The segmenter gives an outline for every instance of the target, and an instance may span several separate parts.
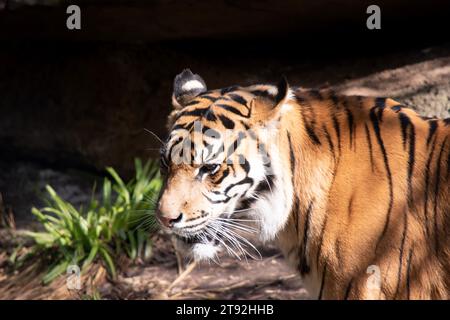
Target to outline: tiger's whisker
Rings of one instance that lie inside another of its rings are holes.
[[[160,137],[150,130],[146,128],[143,128],[145,131],[149,133],[157,139],[161,144],[162,145],[164,145],[164,143]]]

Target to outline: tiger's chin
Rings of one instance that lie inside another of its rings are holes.
[[[212,243],[197,243],[192,246],[191,251],[193,256],[196,261],[205,261],[214,260],[217,256],[221,249],[220,245],[219,245]]]
[[[177,247],[179,251],[181,251],[184,256],[193,257],[195,261],[206,261],[215,260],[222,248],[219,243],[213,241],[208,239],[188,238],[176,236],[177,242]]]

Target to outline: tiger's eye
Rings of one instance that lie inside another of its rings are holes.
[[[200,172],[205,173],[212,175],[214,174],[219,170],[220,166],[219,164],[206,164],[201,167]]]

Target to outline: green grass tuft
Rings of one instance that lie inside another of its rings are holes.
[[[95,261],[102,261],[111,276],[116,278],[116,258],[125,254],[132,260],[139,258],[148,259],[151,253],[151,242],[149,233],[155,225],[154,209],[161,184],[158,167],[155,163],[150,161],[143,165],[140,160],[135,159],[135,177],[126,184],[112,167],[106,168],[111,178],[105,178],[103,182],[101,199],[96,199],[95,184],[93,190],[93,195],[86,207],[77,209],[71,204],[60,197],[50,185],[46,187],[48,195],[47,206],[41,209],[33,208],[32,212],[38,219],[46,231],[38,232],[28,231],[24,233],[35,241],[31,251],[33,256],[51,257],[52,265],[43,278],[43,283],[47,284],[66,271],[67,267],[72,264],[77,264],[82,270]]]

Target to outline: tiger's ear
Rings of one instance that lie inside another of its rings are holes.
[[[198,75],[192,73],[190,69],[185,69],[179,74],[175,77],[173,87],[172,102],[174,109],[181,109],[191,100],[196,96],[207,91],[206,85],[203,79]]]
[[[273,94],[268,97],[263,96],[255,98],[251,103],[252,113],[252,120],[256,122],[261,123],[269,121],[276,119],[280,117],[283,111],[283,107],[286,102],[290,97],[290,89],[286,77],[283,76],[279,82],[276,86],[276,90]]]
[[[285,76],[283,75],[277,85],[277,93],[275,97],[275,107],[276,107],[283,104],[288,98],[289,92],[289,85],[287,80]]]

